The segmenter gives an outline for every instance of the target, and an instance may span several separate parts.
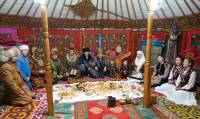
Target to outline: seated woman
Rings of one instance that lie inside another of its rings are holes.
[[[143,78],[143,74],[142,76],[141,70],[145,62],[145,57],[142,51],[137,51],[137,55],[134,62],[132,69],[132,71],[130,75],[127,79],[132,80],[130,79],[142,80]]]
[[[108,66],[106,60],[104,58],[102,53],[101,52],[97,55],[96,59],[95,64],[96,62],[95,67],[95,69],[98,73],[100,77],[104,77],[104,76],[108,75],[108,71],[107,68]]]
[[[75,52],[73,48],[70,48],[69,53],[66,54],[66,67],[68,76],[76,77],[76,79],[79,75],[78,70],[78,57]]]
[[[131,69],[130,65],[128,64],[128,60],[124,60],[122,66],[120,70],[121,78],[124,79],[125,79],[130,75]]]
[[[130,74],[128,78],[127,76],[127,79],[132,81],[140,83],[145,81],[143,81],[143,76],[141,72],[136,70],[138,69],[137,65],[133,65],[131,69],[131,74]]]
[[[30,79],[32,82],[33,88],[37,89],[38,88],[43,88],[44,86],[44,80],[45,82],[44,78],[45,74],[44,66],[43,55],[43,51],[42,49],[38,49],[35,47],[33,47],[32,50],[32,54],[33,54],[30,59],[30,63],[31,75],[31,79]]]
[[[64,74],[64,70],[63,65],[61,61],[58,57],[58,50],[57,48],[53,48],[51,51],[51,61],[50,59],[51,68],[52,76],[53,80],[52,78],[53,83],[57,83],[57,81],[62,80],[67,80],[67,76],[65,72]]]
[[[170,65],[166,63],[165,64],[164,57],[162,56],[158,56],[157,59],[158,63],[154,66],[154,69],[153,74],[151,78],[151,85],[153,86],[157,86],[167,82],[167,80],[170,70]]]
[[[193,64],[193,60],[189,58],[188,59],[184,59],[183,66],[184,69],[182,70],[175,83],[175,84],[174,88],[171,88],[166,94],[167,99],[168,99],[177,104],[189,105],[197,105],[197,102],[195,98],[195,85],[196,77],[196,73],[192,68]]]
[[[81,76],[88,76],[93,78],[97,78],[99,77],[98,73],[94,70],[95,63],[93,58],[90,54],[89,51],[90,53],[90,49],[87,47],[82,49],[83,53],[80,57],[79,60],[79,65]]]
[[[19,53],[18,49],[14,48],[12,48],[3,54],[1,54],[0,59],[1,63],[0,64],[0,80],[3,80],[5,83],[8,89],[7,88],[7,93],[5,97],[6,98],[6,102],[10,104],[10,105],[17,106],[22,106],[26,105],[30,103],[32,103],[32,95],[30,91],[27,87],[21,75],[19,70],[17,69],[16,65],[16,61],[19,54]]]
[[[181,57],[177,57],[175,63],[175,64],[172,68],[170,72],[170,74],[168,78],[168,83],[165,83],[160,86],[155,87],[155,89],[156,91],[161,93],[164,94],[165,94],[165,92],[169,90],[171,88],[175,86],[175,83],[182,70],[182,58]]]

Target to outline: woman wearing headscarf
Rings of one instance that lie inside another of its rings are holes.
[[[18,49],[16,48],[12,48],[5,52],[6,53],[1,54],[0,59],[1,63],[0,64],[0,80],[4,80],[2,81],[5,82],[7,88],[7,92],[5,97],[7,102],[11,105],[18,106],[23,106],[28,104],[32,102],[32,95],[30,91],[27,87],[22,77],[20,72],[17,68],[16,65],[16,61],[19,54],[20,54]]]
[[[132,67],[132,72],[130,76],[128,78],[129,80],[133,79],[138,80],[142,80],[143,78],[143,74],[142,76],[141,69],[142,69],[145,62],[145,57],[143,52],[141,51],[137,51],[136,57],[134,63],[134,65]]]

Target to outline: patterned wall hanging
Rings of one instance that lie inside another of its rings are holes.
[[[96,13],[97,8],[96,8],[90,0],[82,0],[82,1],[78,3],[75,5],[70,6],[71,10],[75,13],[74,14],[81,16],[79,17],[85,17],[86,18],[90,16],[94,13]]]
[[[151,56],[151,64],[154,64],[152,65],[156,64],[157,60],[155,57],[157,57],[157,56],[162,54],[163,53],[163,49],[165,44],[165,40],[164,40],[165,38],[158,35],[153,35],[152,40]],[[146,36],[142,36],[142,38],[140,40],[140,45],[141,49],[144,53],[145,54],[146,54],[146,50],[147,38]]]

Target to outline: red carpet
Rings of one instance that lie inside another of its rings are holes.
[[[75,119],[143,119],[143,117],[141,113],[132,105],[121,105],[118,103],[117,102],[117,106],[113,108],[109,108],[107,105],[107,100],[99,100],[101,101],[96,101],[80,102],[75,104]]]

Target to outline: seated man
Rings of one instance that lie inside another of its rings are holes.
[[[158,56],[157,59],[158,63],[154,66],[154,69],[153,74],[151,78],[151,85],[153,86],[160,85],[167,82],[168,81],[167,79],[170,71],[170,67],[169,64],[165,63],[164,57],[162,56]]]
[[[51,68],[52,76],[53,80],[52,78],[53,83],[57,83],[58,80],[67,80],[67,76],[65,72],[64,74],[63,66],[60,59],[58,57],[58,52],[57,48],[53,48],[51,51],[51,61],[50,59]]]
[[[43,51],[42,49],[38,49],[35,47],[33,47],[32,50],[32,55],[30,59],[30,63],[31,75],[31,79],[33,86],[33,88],[37,89],[38,88],[43,88],[44,86],[44,80],[45,82],[44,78],[45,74],[44,66],[43,55]]]
[[[102,53],[101,52],[97,55],[95,69],[98,73],[100,77],[103,77],[107,75],[108,74],[107,65],[108,67],[106,60],[104,58]]]
[[[17,58],[19,54],[19,52],[17,48],[12,48],[5,52],[5,54],[1,54],[0,61],[0,80],[2,80],[5,84],[7,88],[6,90],[5,101],[7,103],[14,106],[22,106],[26,105],[30,103],[32,103],[32,95],[30,91],[27,87],[21,75],[19,70],[17,68],[15,63],[16,63]]]
[[[66,54],[66,68],[68,76],[77,77],[79,76],[78,69],[78,57],[75,52],[74,49],[71,48],[69,51],[70,52]]]
[[[99,76],[98,74],[94,69],[95,64],[94,61],[93,57],[91,56],[89,52],[90,52],[90,50],[87,46],[87,48],[83,48],[83,53],[80,57],[79,60],[79,64],[80,72],[82,76],[89,76],[93,78],[98,78]]]

